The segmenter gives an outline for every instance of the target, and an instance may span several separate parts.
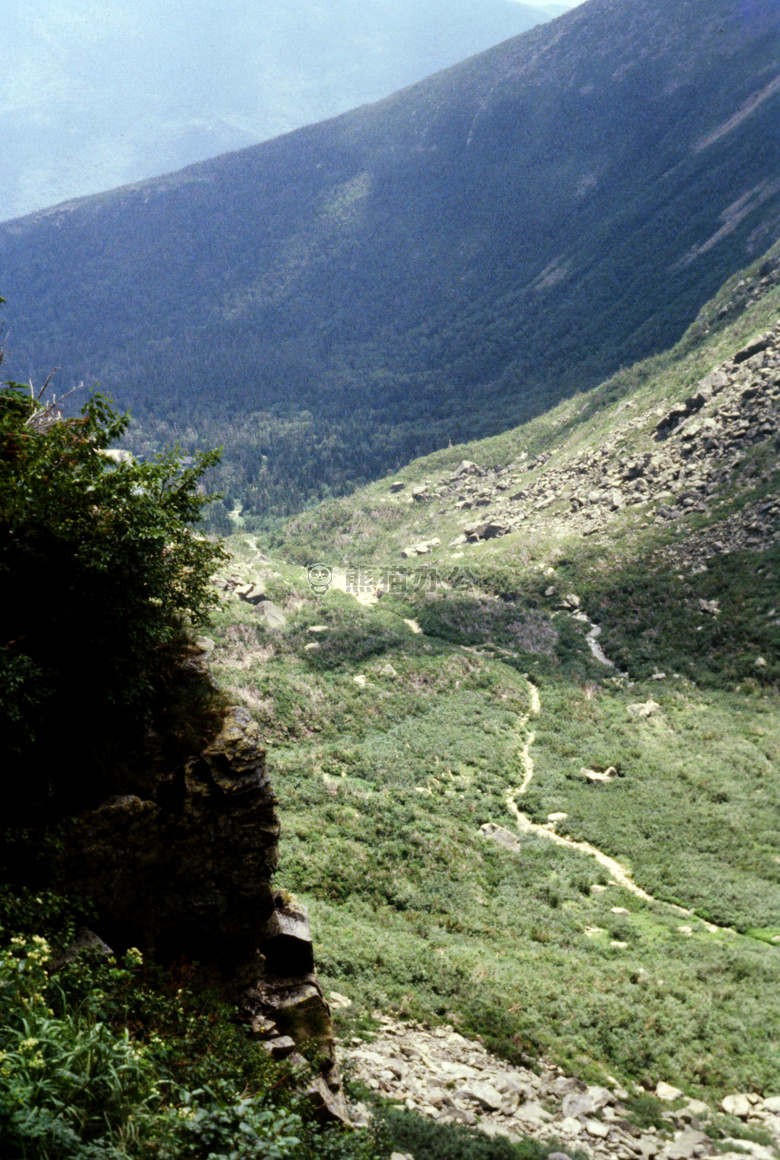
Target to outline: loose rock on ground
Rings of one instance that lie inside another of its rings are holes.
[[[630,1093],[615,1083],[611,1088],[588,1084],[543,1060],[533,1069],[513,1066],[490,1054],[481,1043],[467,1040],[448,1026],[434,1028],[381,1017],[379,1032],[369,1041],[354,1038],[341,1052],[360,1080],[382,1097],[394,1100],[438,1122],[471,1125],[490,1135],[502,1135],[515,1142],[528,1137],[558,1147],[564,1157],[578,1151],[599,1160],[693,1160],[724,1155],[733,1160],[745,1160],[746,1152],[756,1160],[775,1160],[775,1150],[748,1140],[723,1138],[712,1124],[712,1117],[726,1113],[736,1122],[768,1132],[780,1147],[780,1097],[762,1098],[750,1092],[726,1096],[718,1109],[686,1096],[670,1084],[660,1082],[654,1094],[671,1108],[661,1114],[668,1130],[642,1129],[633,1120],[625,1102]],[[357,1121],[369,1111],[361,1105],[357,1110]]]

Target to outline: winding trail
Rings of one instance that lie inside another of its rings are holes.
[[[527,730],[525,739],[520,754],[520,759],[524,774],[523,783],[515,790],[509,791],[507,802],[511,809],[519,819],[526,816],[521,814],[516,805],[516,797],[525,794],[534,776],[534,764],[530,754],[530,747],[535,740],[535,733],[526,729],[531,718],[537,716],[541,710],[541,704],[538,690],[536,686],[526,678],[528,686],[530,705],[529,712],[520,719],[520,728]]]
[[[528,729],[531,720],[540,714],[541,704],[538,689],[527,677],[530,709],[519,719],[518,728],[524,735],[519,757],[523,775],[520,785],[508,788],[505,800],[508,809],[515,819],[520,832],[535,834],[558,845],[579,851],[592,857],[608,871],[613,882],[646,902],[667,906],[676,913],[689,917],[695,917],[695,911],[670,903],[663,903],[637,885],[620,863],[588,842],[573,840],[557,833],[553,823],[541,824],[532,822],[516,803],[526,793],[534,777],[534,762],[529,750],[535,739],[535,733]],[[698,918],[710,933],[721,931],[735,933],[728,928],[722,928]]]

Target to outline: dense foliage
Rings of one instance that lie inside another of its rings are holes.
[[[355,1135],[320,1129],[300,1092],[295,1070],[274,1063],[260,1045],[251,1042],[235,1024],[233,1011],[217,997],[193,988],[190,969],[181,963],[166,972],[146,963],[134,948],[119,962],[102,946],[62,953],[74,937],[80,910],[67,900],[50,892],[0,888],[0,1158],[35,1160],[230,1160],[372,1160],[389,1155],[380,1131]]]
[[[129,421],[100,396],[91,397],[77,418],[61,419],[55,409],[11,382],[0,393],[0,696],[3,746],[9,770],[15,759],[26,766],[26,789],[35,781],[44,748],[88,733],[91,748],[114,728],[126,738],[130,724],[148,725],[159,684],[186,651],[185,625],[198,624],[214,601],[209,575],[224,549],[198,535],[192,527],[209,498],[199,492],[200,477],[218,458],[217,452],[206,454],[187,467],[174,450],[143,464],[108,449],[125,431]]]
[[[188,450],[224,444],[227,453],[218,486],[253,519],[348,489],[433,449],[504,431],[677,339],[707,298],[775,238],[780,193],[775,184],[780,159],[777,91],[756,99],[757,77],[775,75],[780,20],[774,4],[734,5],[733,0],[649,0],[644,4],[590,5],[372,106],[146,185],[113,192],[0,229],[0,260],[14,304],[14,357],[22,367],[61,364],[66,381],[107,381],[138,420],[137,446],[151,449],[177,437]],[[749,198],[724,230],[720,214]],[[731,127],[698,149],[723,124]]]

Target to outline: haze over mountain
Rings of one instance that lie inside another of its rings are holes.
[[[501,431],[598,382],[615,369],[673,343],[727,277],[769,247],[780,233],[780,10],[775,0],[646,0],[591,0],[568,14],[371,106],[163,178],[7,224],[0,231],[0,275],[8,307],[10,367],[18,377],[59,365],[61,387],[80,378],[103,385],[140,417],[139,447],[181,433],[187,444],[225,442],[227,463],[222,482],[234,503],[291,510],[326,487],[340,491],[440,445]]]
[[[324,6],[311,0],[263,0],[250,6],[231,0],[216,5],[212,0],[162,6],[141,0],[129,7],[110,0],[97,7],[86,0],[34,0],[4,5],[4,49],[7,68],[0,83],[0,130],[4,143],[4,161],[0,184],[0,221],[58,202],[145,178],[264,139],[379,98],[572,7],[572,2],[528,5],[511,0],[373,0],[369,3],[343,0]]]
[[[0,846],[0,1154],[30,1160],[272,1155],[294,1160],[780,1160],[780,1146],[780,50],[779,0],[591,0],[582,9],[370,107],[171,175],[0,225],[0,290],[10,298],[2,361],[15,379],[63,365],[55,389],[99,379],[138,415],[132,448],[145,453],[178,434],[186,449],[226,444],[220,505],[195,494],[203,465],[169,452],[147,464],[109,447],[126,422],[97,398],[82,419],[59,422],[53,400],[7,384],[0,396],[0,766],[5,775]],[[202,538],[188,522],[203,502],[227,541]]]

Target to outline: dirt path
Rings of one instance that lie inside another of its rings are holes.
[[[531,718],[537,716],[541,710],[541,704],[538,690],[533,683],[527,680],[530,704],[528,713],[520,719],[519,728],[525,731],[525,738],[520,753],[520,760],[524,775],[521,785],[515,790],[511,790],[507,800],[508,806],[511,798],[510,808],[519,816],[515,801],[516,797],[525,794],[534,776],[534,767],[533,760],[530,755],[530,748],[535,740],[535,733],[526,729]]]
[[[558,845],[582,852],[592,857],[608,871],[613,882],[647,902],[653,903],[660,902],[636,884],[621,864],[588,842],[573,840],[557,833],[554,823],[540,824],[532,822],[517,804],[517,799],[526,794],[534,775],[534,765],[530,750],[536,735],[528,729],[529,722],[541,712],[539,692],[534,684],[527,679],[529,698],[529,711],[519,718],[518,730],[523,736],[518,759],[524,776],[519,786],[508,789],[506,795],[506,806],[516,821],[518,829],[524,833],[534,833]],[[675,913],[691,918],[696,912],[666,902]],[[704,921],[705,928],[711,932],[729,928],[720,928]]]

